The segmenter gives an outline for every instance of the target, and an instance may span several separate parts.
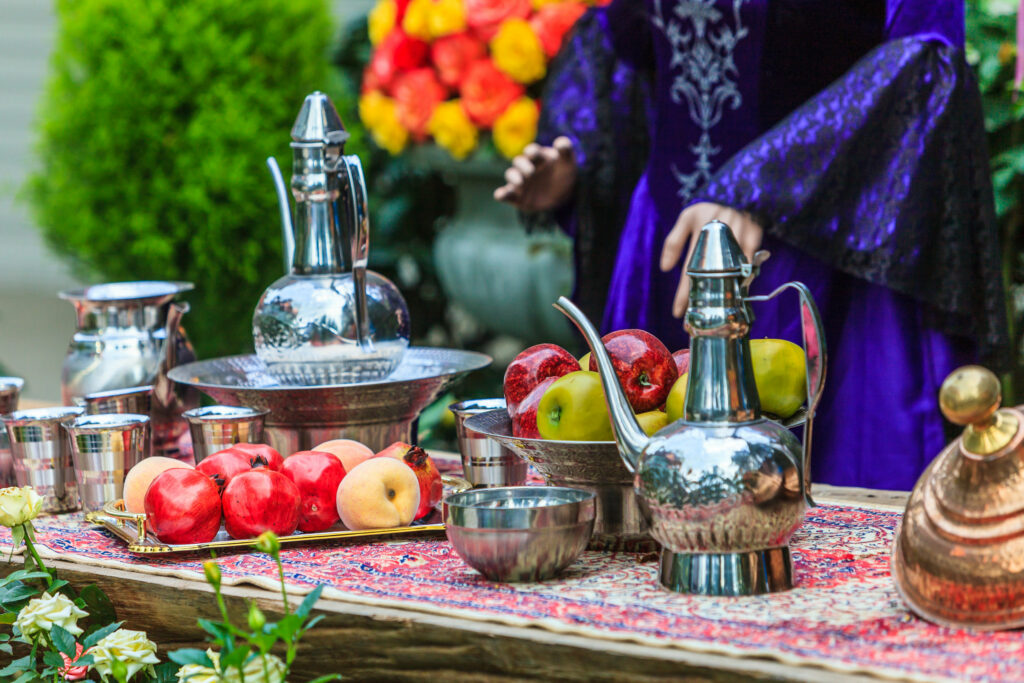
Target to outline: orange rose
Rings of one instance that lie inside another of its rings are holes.
[[[540,41],[546,55],[550,58],[555,56],[561,47],[565,36],[582,14],[586,11],[586,7],[580,2],[565,2],[563,3],[546,5],[539,9],[529,22]]]
[[[431,58],[442,83],[453,88],[457,88],[462,80],[469,65],[486,54],[485,44],[464,32],[437,39],[431,46]]]
[[[525,89],[495,67],[491,59],[480,59],[470,65],[460,87],[463,107],[474,123],[489,129],[501,113],[514,101],[523,95]]]
[[[427,133],[427,126],[437,105],[447,97],[447,90],[438,82],[432,69],[428,68],[420,68],[401,75],[395,80],[394,95],[397,116],[402,125],[409,130],[415,140],[420,141],[425,140]]]
[[[368,68],[375,84],[390,90],[394,85],[395,77],[401,72],[410,70],[422,65],[425,61],[427,55],[428,47],[426,43],[409,37],[399,30],[394,30],[377,46],[373,52]]]
[[[532,9],[530,0],[465,0],[467,26],[485,41],[490,41],[497,31],[501,22],[512,17],[526,19],[530,14]]]

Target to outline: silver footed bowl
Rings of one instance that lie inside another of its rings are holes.
[[[311,448],[325,441],[337,438],[357,439],[377,451],[398,440],[411,441],[413,423],[421,411],[448,387],[467,373],[488,366],[492,359],[484,354],[453,349],[410,347],[395,370],[384,380],[346,384],[298,385],[282,384],[255,355],[233,356],[192,363],[175,368],[168,375],[173,381],[194,386],[222,405],[237,405],[269,411],[265,424],[265,436],[269,444],[283,454]]]
[[[492,581],[538,581],[553,577],[569,566],[586,546],[593,530],[595,518],[595,493],[575,488],[528,486],[479,489],[453,494],[445,499],[446,534],[458,555],[469,565]]]

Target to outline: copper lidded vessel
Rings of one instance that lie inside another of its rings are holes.
[[[967,426],[962,435],[944,449],[922,475],[912,492],[893,548],[892,573],[900,595],[915,614],[942,625],[987,630],[1024,627],[1024,427],[1023,407],[1001,408],[1000,382],[992,372],[980,366],[965,366],[953,372],[944,382],[939,395],[942,412],[954,423]]]

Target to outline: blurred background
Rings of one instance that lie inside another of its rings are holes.
[[[59,290],[105,281],[170,278],[195,282],[185,323],[200,358],[252,351],[251,314],[260,292],[282,272],[282,247],[277,202],[263,159],[276,155],[286,176],[290,173],[289,130],[305,94],[320,88],[331,96],[352,136],[346,150],[362,157],[371,195],[371,267],[396,281],[410,303],[415,344],[483,350],[496,362],[457,387],[458,399],[500,394],[500,378],[506,363],[527,345],[549,340],[579,352],[580,344],[549,304],[572,287],[571,242],[548,224],[524,230],[515,212],[490,200],[508,160],[533,138],[545,66],[588,1],[568,0],[533,4],[560,8],[531,11],[529,24],[540,41],[501,26],[505,54],[455,35],[463,0],[444,0],[433,16],[415,15],[421,0],[398,0],[408,15],[396,32],[396,0],[57,0],[0,0],[0,372],[26,378],[25,397],[56,402],[60,397],[60,364],[74,327],[73,308],[55,296]],[[1007,304],[1019,350],[1024,307],[1021,182],[1024,177],[1024,98],[1013,97],[1017,4],[1011,0],[973,0],[968,3],[968,55],[983,91],[998,212],[1002,221]],[[482,83],[501,106],[469,117],[452,100],[467,96],[465,62],[487,51],[517,83]],[[446,440],[443,405],[455,397],[447,396],[420,420],[424,437]],[[1012,402],[1024,400],[1024,380],[1019,370],[1004,378]]]

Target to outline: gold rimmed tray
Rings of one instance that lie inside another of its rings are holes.
[[[165,544],[147,529],[146,515],[128,512],[124,508],[123,498],[106,504],[102,510],[86,513],[86,521],[103,527],[125,543],[128,551],[141,554],[179,553],[247,547],[251,547],[256,539],[235,539],[230,537],[222,526],[214,540],[205,543],[185,544]],[[296,531],[293,535],[279,537],[281,545],[391,536],[420,536],[445,532],[445,527],[441,503],[431,514],[409,526],[379,529],[350,530],[339,523],[327,531],[306,533]],[[471,485],[464,479],[449,475],[441,474],[446,496],[470,489]]]

